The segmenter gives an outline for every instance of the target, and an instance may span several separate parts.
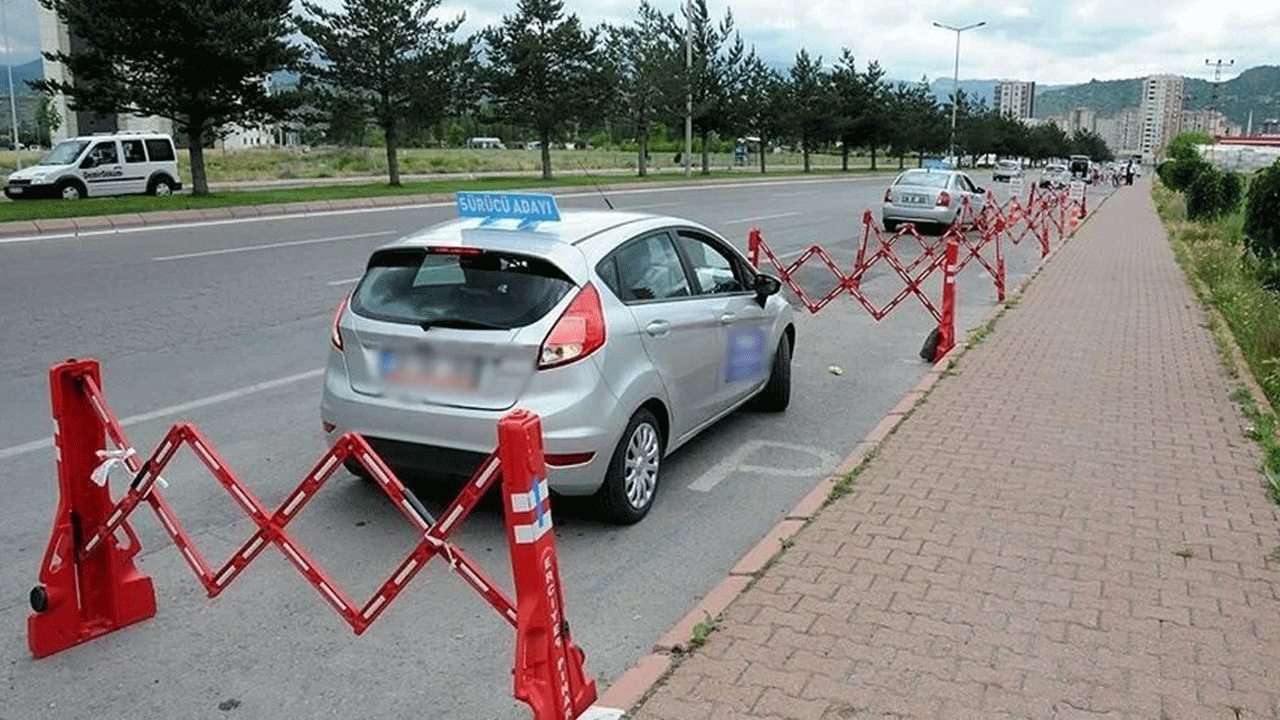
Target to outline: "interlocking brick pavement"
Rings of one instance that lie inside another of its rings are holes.
[[[643,720],[758,718],[841,720],[869,718],[1080,720],[1280,720],[1280,570],[1267,559],[1280,542],[1280,514],[1260,487],[1259,452],[1242,434],[1243,419],[1229,397],[1234,385],[1222,367],[1206,319],[1176,264],[1145,184],[1119,190],[1048,264],[984,340],[960,358],[955,376],[945,377],[887,441],[857,481],[855,492],[829,506],[727,611],[721,626],[631,714]]]

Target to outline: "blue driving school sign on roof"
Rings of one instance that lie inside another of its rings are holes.
[[[561,220],[555,197],[545,194],[472,192],[457,192],[455,197],[458,217],[469,217],[484,218],[485,224],[501,219],[513,219],[521,221],[520,225],[522,229],[540,222]]]

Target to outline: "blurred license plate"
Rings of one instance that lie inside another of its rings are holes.
[[[385,383],[405,387],[434,388],[471,391],[479,387],[480,359],[443,355],[421,351],[405,351],[385,349],[380,352],[378,365],[379,375]]]
[[[905,201],[910,204],[926,204],[928,201],[926,195],[915,194],[904,196]]]

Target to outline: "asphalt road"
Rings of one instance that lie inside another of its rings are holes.
[[[320,377],[333,310],[357,278],[370,250],[411,230],[453,216],[449,205],[206,224],[138,232],[0,242],[0,476],[7,498],[0,534],[0,612],[4,623],[0,720],[39,718],[369,717],[526,718],[529,712],[511,698],[512,631],[464,583],[441,566],[429,567],[366,634],[357,638],[276,552],[267,550],[219,599],[209,601],[151,515],[138,512],[132,521],[144,543],[139,565],[155,579],[159,609],[156,618],[38,662],[26,649],[27,592],[36,579],[56,500],[47,389],[47,367],[65,357],[95,357],[103,363],[106,395],[141,452],[148,453],[173,421],[193,420],[269,508],[284,498],[324,449],[318,416]],[[916,355],[933,321],[911,297],[879,324],[851,299],[843,298],[815,316],[799,311],[792,408],[782,416],[738,412],[668,459],[655,508],[645,522],[626,528],[599,525],[571,502],[557,507],[560,559],[574,639],[586,650],[588,671],[606,683],[629,667],[892,408],[929,367]],[[816,242],[852,258],[864,209],[877,207],[887,178],[857,177],[606,191],[615,207],[687,216],[719,230],[745,247],[748,229],[757,225],[778,253],[794,253]],[[340,472],[290,528],[359,602],[370,595],[416,542],[409,527],[377,490]],[[166,497],[207,556],[219,564],[254,528],[216,483],[185,456],[168,471]],[[499,508],[489,502],[454,538],[496,577],[510,583]],[[960,276],[960,328],[972,328],[996,303],[990,280],[975,263]],[[1028,242],[1004,248],[1011,287],[1039,263],[1038,247]],[[886,265],[867,278],[866,292],[886,301],[900,285]],[[599,194],[583,192],[560,196],[561,207],[603,207]],[[819,294],[829,279],[807,269],[801,280]],[[421,488],[434,508],[443,495]],[[941,278],[926,283],[936,298]]]

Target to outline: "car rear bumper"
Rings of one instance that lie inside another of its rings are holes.
[[[931,223],[948,225],[953,223],[956,215],[956,209],[952,207],[922,206],[912,206],[887,203],[882,206],[882,221],[922,223]]]
[[[334,428],[325,432],[330,445],[348,431],[363,435],[390,466],[452,479],[469,477],[496,447],[498,422],[514,408],[491,410],[417,404],[357,393],[351,387],[341,354],[333,351],[326,371],[320,411],[322,421]],[[573,392],[525,393],[515,405],[538,413],[543,431],[544,452],[548,457],[548,481],[552,489],[566,495],[589,495],[600,487],[617,440],[621,435],[629,415],[603,382],[592,359],[544,372],[572,372],[577,376]],[[589,453],[591,458],[571,465],[567,463]],[[561,390],[567,383],[554,383]]]

